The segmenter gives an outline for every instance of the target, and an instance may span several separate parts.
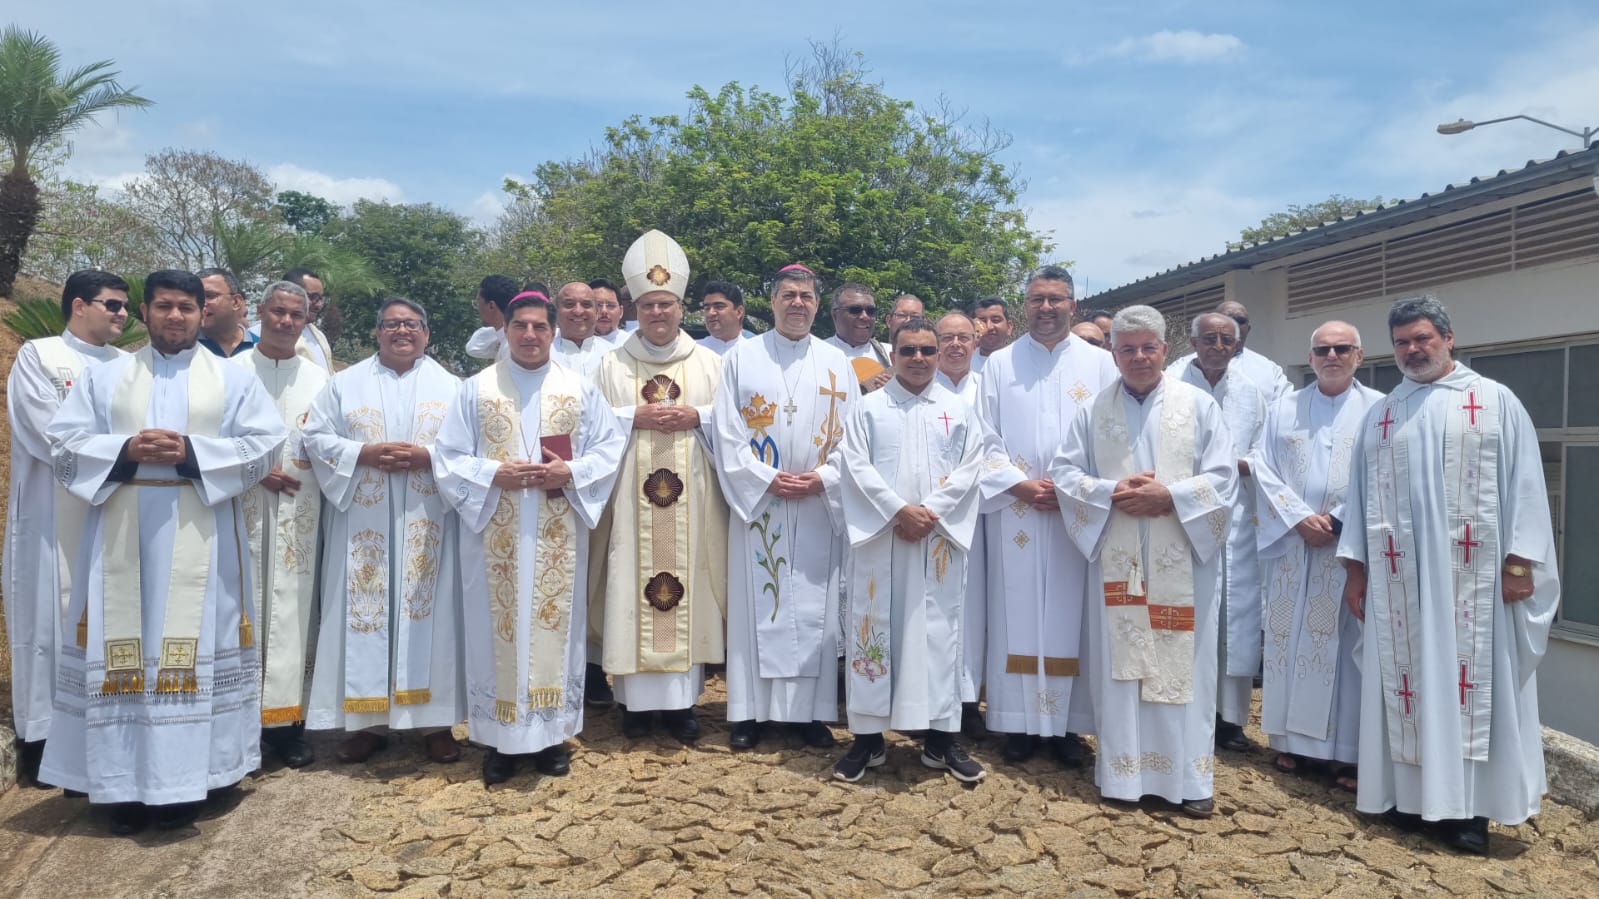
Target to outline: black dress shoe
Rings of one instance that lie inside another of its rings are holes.
[[[30,741],[17,740],[16,744],[17,758],[17,779],[19,783],[24,782],[41,789],[49,789],[50,785],[41,783],[38,778],[45,744],[44,740]]]
[[[1214,802],[1212,798],[1184,800],[1181,804],[1181,809],[1183,813],[1191,817],[1204,819],[1212,817],[1215,813]]]
[[[1051,753],[1060,765],[1069,769],[1082,769],[1085,759],[1085,749],[1081,738],[1072,732],[1060,737],[1052,737],[1049,742]]]
[[[1215,744],[1217,748],[1240,752],[1246,752],[1252,749],[1252,745],[1245,735],[1241,725],[1218,720],[1215,735]]]
[[[594,663],[587,663],[585,671],[585,704],[589,707],[599,709],[609,709],[615,705],[614,693],[601,666]]]
[[[622,732],[625,737],[632,739],[637,739],[649,736],[653,729],[653,712],[636,712],[624,710],[622,714]]]
[[[119,835],[129,835],[143,831],[149,822],[149,808],[141,803],[120,803],[112,807],[109,829],[112,834]]]
[[[672,737],[685,744],[694,743],[701,736],[701,726],[692,708],[688,709],[665,711],[661,712],[662,721],[668,732]]]
[[[484,756],[482,767],[482,774],[485,786],[489,786],[507,781],[514,775],[516,766],[515,761],[515,756],[490,749]]]
[[[1427,829],[1428,824],[1420,815],[1400,811],[1396,808],[1387,810],[1383,815],[1384,819],[1391,825],[1404,832],[1417,833]]]
[[[566,776],[570,771],[570,754],[564,743],[549,747],[535,754],[534,759],[536,769],[541,773],[548,776]]]
[[[1003,757],[1009,762],[1019,764],[1030,760],[1035,753],[1038,745],[1039,739],[1036,735],[1011,733],[1007,735],[1003,753]]]
[[[203,804],[202,802],[187,802],[150,807],[151,822],[156,829],[169,831],[181,829],[193,825],[197,819]]]
[[[963,704],[961,720],[961,733],[972,740],[982,740],[988,736],[988,729],[976,702]]]
[[[1488,819],[1484,816],[1468,819],[1458,819],[1441,821],[1434,825],[1435,832],[1440,840],[1450,847],[1461,852],[1486,856],[1489,851]]]
[[[64,788],[63,787],[62,793],[64,798],[75,799],[80,799],[87,798],[87,793],[85,792]]]
[[[277,758],[287,767],[295,769],[307,766],[314,761],[314,753],[305,737],[304,724],[299,723],[293,725],[263,729],[262,734],[262,741]]]
[[[819,721],[814,721],[804,724],[798,725],[799,732],[806,745],[815,748],[830,748],[836,745],[836,740],[827,725]]]
[[[762,735],[762,727],[759,721],[750,719],[733,723],[729,739],[729,744],[732,749],[751,749],[759,743]]]

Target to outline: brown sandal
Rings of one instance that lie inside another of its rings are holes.
[[[386,747],[388,742],[385,736],[367,731],[359,731],[350,735],[340,747],[337,754],[339,761],[347,763],[361,763],[367,761],[372,754]]]
[[[1333,777],[1335,785],[1346,792],[1354,793],[1358,792],[1357,766],[1342,766],[1335,771]]]

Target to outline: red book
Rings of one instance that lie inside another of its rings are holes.
[[[540,437],[541,450],[547,450],[557,456],[564,461],[570,462],[573,458],[573,448],[570,434],[557,434]],[[548,491],[551,495],[561,495],[565,492],[560,488]],[[535,461],[544,462],[541,452],[541,458]]]

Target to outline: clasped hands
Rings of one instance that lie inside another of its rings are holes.
[[[543,462],[519,461],[501,462],[492,480],[493,485],[503,490],[557,489],[565,485],[571,478],[571,469],[563,459],[548,448],[543,448],[542,453]]]
[[[779,471],[768,486],[767,492],[783,499],[796,499],[820,495],[824,492],[824,486],[820,475],[814,471],[799,473],[791,473]]]
[[[1116,483],[1111,498],[1112,507],[1127,514],[1140,517],[1157,517],[1169,514],[1175,509],[1170,490],[1155,479],[1155,473],[1150,471],[1135,474]]]
[[[280,466],[275,466],[268,475],[259,482],[262,487],[275,493],[281,493],[292,498],[302,486],[302,482],[297,478],[288,474]]]
[[[128,458],[139,464],[176,465],[184,461],[187,454],[187,447],[183,435],[175,431],[157,428],[148,428],[139,431],[127,441]]]
[[[633,416],[634,427],[645,430],[668,432],[691,430],[700,426],[700,417],[698,412],[693,406],[651,403],[637,407]]]
[[[923,505],[907,504],[898,511],[892,520],[896,537],[913,542],[920,541],[930,534],[940,519],[939,515]]]
[[[424,446],[406,442],[397,441],[364,444],[357,458],[358,464],[377,468],[386,472],[397,472],[419,470],[428,467],[431,462],[429,450]]]

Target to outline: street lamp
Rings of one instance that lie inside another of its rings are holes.
[[[1591,145],[1593,137],[1599,132],[1599,128],[1585,128],[1580,131],[1568,128],[1526,115],[1513,115],[1478,122],[1462,119],[1437,125],[1437,132],[1446,135],[1460,134],[1482,126],[1519,119],[1526,120],[1579,138],[1582,142],[1582,149],[1586,150]]]

